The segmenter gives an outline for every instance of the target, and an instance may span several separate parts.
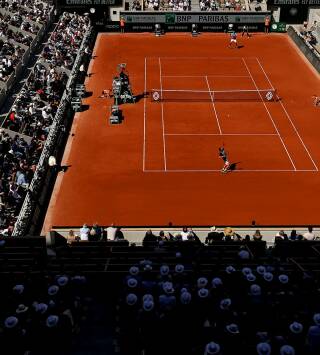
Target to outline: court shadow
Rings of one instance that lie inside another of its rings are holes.
[[[229,169],[231,171],[237,170],[237,165],[242,162],[233,162],[235,163],[231,163]]]
[[[90,92],[85,92],[85,93],[84,97],[87,98],[92,96],[93,94],[93,92],[89,91]]]
[[[138,102],[144,98],[148,96],[145,95],[147,94],[143,92],[142,94],[139,94],[135,96],[135,102]]]
[[[88,110],[90,106],[88,105],[82,105],[81,108],[81,112],[87,111]]]
[[[66,172],[67,172],[67,170],[73,165],[62,165],[61,167],[60,165],[59,171]]]
[[[238,45],[238,49],[240,49],[244,47],[244,45]]]

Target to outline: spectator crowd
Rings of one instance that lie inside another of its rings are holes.
[[[0,297],[0,349],[3,354],[57,354],[59,350],[67,351],[71,345],[72,335],[78,332],[81,318],[85,314],[84,309],[86,299],[86,277],[78,275],[58,275],[54,276],[40,277],[36,280],[32,279],[27,279],[16,284],[11,281],[3,287]]]
[[[26,192],[31,181],[44,145],[57,110],[68,79],[68,75],[73,66],[78,51],[85,33],[89,25],[89,17],[65,13],[61,17],[56,28],[42,52],[41,56],[27,80],[24,86],[17,96],[3,127],[30,137],[25,139],[19,136],[11,137],[2,129],[0,136],[0,169],[1,173],[0,180],[0,233],[7,235],[11,234]],[[12,69],[19,53],[19,48],[13,48],[7,43],[0,44],[1,53],[6,53],[6,63]],[[20,4],[34,8],[33,2],[23,1]],[[37,13],[38,19],[42,21],[42,10]],[[43,11],[48,8],[44,6]],[[7,74],[9,69],[5,68]]]
[[[201,12],[202,11],[218,11],[229,10],[234,9],[232,10],[236,11],[246,10],[245,2],[240,0],[200,0],[199,4]]]
[[[47,3],[38,0],[34,1],[16,0],[9,2],[5,0],[1,0],[0,5],[2,12],[0,12],[0,80],[5,83],[9,78],[11,74],[17,66],[22,60],[22,58],[26,51],[24,46],[29,47],[35,37],[48,20],[48,17],[51,5]]]
[[[197,266],[189,255],[190,250],[184,249],[176,254],[176,261],[172,264],[164,262],[159,264],[159,258],[142,259],[130,267],[128,274],[124,277],[118,309],[120,350],[123,355],[141,354],[142,349],[145,354],[226,355],[244,354],[249,355],[315,355],[320,353],[320,330],[319,279],[305,272],[291,272],[276,264],[274,259],[262,264],[248,263],[248,258],[232,258],[233,263],[224,265],[223,255],[219,264],[213,265],[211,270],[202,271],[201,258]]]
[[[309,46],[316,46],[318,43],[318,41],[316,33],[318,32],[320,36],[320,30],[317,21],[313,21],[315,22],[309,27],[308,23],[305,21],[303,25],[300,29],[299,34],[305,41]]]

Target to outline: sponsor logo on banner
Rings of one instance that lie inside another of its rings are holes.
[[[273,99],[273,92],[270,91],[266,93],[266,98],[269,102],[270,101]]]
[[[159,101],[160,97],[160,96],[159,92],[155,91],[156,92],[153,92],[152,96],[154,101]]]
[[[191,14],[163,13],[158,13],[152,14],[148,13],[144,14],[140,13],[120,13],[124,17],[127,22],[134,23],[154,23],[177,24],[190,24],[194,23],[205,24],[215,24],[222,23],[220,24],[229,23],[264,23],[266,13],[262,13],[256,14],[257,13],[250,14],[246,13],[242,14],[227,14],[223,13],[211,14],[199,14],[195,13]]]

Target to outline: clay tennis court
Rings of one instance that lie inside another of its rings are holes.
[[[86,83],[86,89],[93,94],[84,100],[89,109],[76,115],[63,160],[63,165],[70,165],[68,171],[59,175],[49,207],[45,225],[47,229],[53,226],[73,226],[97,222],[101,225],[115,224],[126,226],[166,225],[171,222],[175,225],[249,225],[253,219],[260,225],[294,225],[319,224],[320,175],[318,170],[320,165],[319,133],[320,129],[320,110],[312,105],[311,96],[320,91],[319,76],[301,55],[287,35],[255,35],[251,38],[240,38],[241,49],[228,49],[228,36],[224,34],[203,34],[195,39],[189,34],[168,34],[159,38],[149,34],[99,34],[94,52],[97,57],[91,62],[89,70],[92,74]],[[121,105],[125,121],[120,125],[110,125],[108,119],[113,100],[98,98],[103,89],[110,88],[118,63],[126,63],[134,95],[142,96],[137,103]],[[222,162],[218,155],[218,147],[224,144],[234,169],[231,173],[221,174]],[[155,103],[151,98],[153,89],[168,98]],[[271,92],[274,97],[266,99]]]

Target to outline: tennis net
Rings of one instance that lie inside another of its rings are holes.
[[[275,89],[253,90],[217,90],[213,91],[205,90],[171,90],[151,89],[151,100],[156,102],[159,101],[227,101],[275,101],[277,97]]]

